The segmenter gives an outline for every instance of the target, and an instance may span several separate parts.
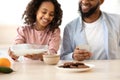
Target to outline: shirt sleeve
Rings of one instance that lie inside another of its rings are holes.
[[[58,28],[57,30],[56,28],[52,35],[51,39],[49,43],[49,49],[50,53],[57,53],[58,50],[60,45],[61,38],[60,33],[60,29]]]
[[[25,43],[24,31],[24,27],[18,27],[17,30],[17,35],[14,41],[14,44],[18,44]]]
[[[69,31],[70,28],[66,26],[64,30],[63,38],[62,42],[61,51],[61,59],[64,60],[73,60],[72,55],[73,53],[73,49],[71,45],[72,43],[70,37],[71,36],[73,36],[69,34],[70,32],[69,33],[70,29]]]

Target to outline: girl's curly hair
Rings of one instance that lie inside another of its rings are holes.
[[[25,22],[24,20],[24,24],[30,25],[32,28],[33,26],[36,21],[36,13],[38,10],[40,6],[43,2],[52,2],[53,3],[55,8],[54,17],[52,21],[49,25],[50,29],[50,31],[53,31],[60,26],[58,25],[61,25],[63,12],[61,8],[61,6],[58,2],[57,0],[31,0],[30,4],[29,2],[28,4],[25,11],[24,12],[23,16],[21,17],[24,18]]]

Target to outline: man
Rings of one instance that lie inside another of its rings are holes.
[[[100,10],[100,5],[105,1],[103,0],[80,0],[79,3],[79,11],[81,15],[81,16],[72,21],[68,24],[66,26],[64,30],[63,39],[61,50],[61,59],[64,60],[77,60],[79,61],[89,59],[95,60],[114,59],[120,59],[120,16],[118,15],[112,14],[108,14]],[[87,45],[90,47],[90,51],[89,51],[85,49],[81,49],[81,45]],[[80,47],[77,47],[78,46]]]

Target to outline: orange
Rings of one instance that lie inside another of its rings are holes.
[[[0,59],[0,66],[6,67],[10,67],[11,65],[11,63],[9,59],[4,57],[3,57],[1,58]]]

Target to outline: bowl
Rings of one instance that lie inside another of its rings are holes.
[[[13,53],[18,56],[23,56],[29,54],[37,54],[44,53],[48,51],[48,46],[46,45],[30,44],[15,44],[17,45],[12,45],[10,48]]]
[[[60,55],[56,54],[50,54],[46,55],[43,55],[43,60],[46,64],[53,65],[57,64],[58,63],[60,59]]]

